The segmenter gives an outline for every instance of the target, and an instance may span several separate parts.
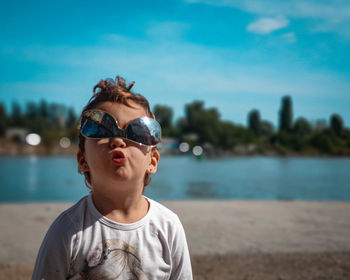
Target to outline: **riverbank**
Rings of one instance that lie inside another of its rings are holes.
[[[309,148],[299,152],[286,149],[279,149],[267,148],[263,149],[259,148],[254,144],[248,144],[246,145],[235,145],[232,149],[228,150],[217,149],[213,147],[204,147],[203,156],[210,159],[233,157],[251,157],[255,156],[272,157],[303,157],[314,158],[337,157],[350,157],[350,150],[346,152],[320,153],[317,149]],[[47,146],[42,144],[37,146],[32,146],[24,143],[12,141],[5,138],[0,138],[0,156],[73,156],[75,157],[78,150],[78,144],[73,143],[68,147],[61,147],[58,143]],[[177,149],[173,147],[169,148],[165,145],[159,145],[158,150],[162,156],[177,155],[185,155]],[[190,150],[187,154],[193,154]]]
[[[163,203],[168,207],[178,213],[185,229],[190,249],[195,279],[350,279],[350,220],[347,215],[350,211],[350,202],[314,202],[240,201],[169,201]],[[0,220],[2,227],[0,234],[0,279],[28,279],[41,241],[48,227],[58,214],[71,205],[70,203],[26,203],[22,204],[0,204]]]

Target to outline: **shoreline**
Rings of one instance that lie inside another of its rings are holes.
[[[312,149],[310,150],[299,152],[291,150],[287,150],[282,153],[275,149],[267,149],[260,151],[256,150],[250,151],[248,147],[249,145],[237,145],[243,149],[237,151],[233,150],[223,150],[219,148],[215,148],[204,151],[203,158],[210,159],[233,157],[261,157],[284,158],[350,158],[350,152],[336,153],[323,153]],[[8,139],[0,138],[1,145],[0,150],[0,157],[24,157],[28,156],[45,157],[56,157],[65,156],[63,157],[76,156],[78,149],[78,144],[73,144],[67,148],[62,148],[59,144],[31,146],[28,144],[14,142]],[[178,149],[159,147],[159,149],[161,156],[191,156],[196,157],[192,154],[182,154]]]
[[[284,155],[274,154],[276,155],[268,154],[244,154],[246,155],[238,154],[232,154],[217,156],[208,156],[204,154],[202,159],[209,160],[221,159],[230,158],[279,158],[284,159],[282,158],[292,159],[294,158],[299,159],[303,158],[308,159],[346,159],[350,158],[350,154],[348,155],[343,155],[321,154],[294,154]],[[13,154],[0,152],[0,158],[25,158],[29,157],[46,158],[55,158],[59,157],[66,158],[76,157],[76,153],[69,153],[71,152],[63,153],[52,153],[54,154],[46,153],[31,153]],[[175,153],[171,154],[167,153],[160,153],[161,157],[191,157],[196,158],[196,156],[189,154],[183,154]]]
[[[350,273],[350,220],[347,215],[350,211],[350,202],[332,201],[240,201],[236,200],[220,201],[195,201],[162,201],[163,204],[178,214],[184,226],[190,251],[195,279],[231,279],[233,274],[235,279],[312,279],[320,275],[326,279],[349,279]],[[0,279],[29,279],[40,244],[50,224],[60,213],[72,205],[72,203],[0,203],[0,220],[2,227],[0,234]],[[300,269],[312,276],[300,277]],[[341,275],[337,278],[329,278],[333,275]]]

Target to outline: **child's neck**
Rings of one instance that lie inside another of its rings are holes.
[[[93,191],[92,196],[93,202],[97,210],[104,216],[113,221],[127,224],[136,222],[143,218],[147,214],[149,207],[149,203],[145,197],[140,194],[133,194],[131,193],[114,195],[112,196]]]

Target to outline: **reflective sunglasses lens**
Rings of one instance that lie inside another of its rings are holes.
[[[113,136],[110,131],[105,128],[102,126],[89,120],[87,120],[81,129],[81,134],[86,137],[93,138],[108,138]]]
[[[126,129],[126,138],[127,138],[135,142],[144,144],[145,145],[155,145],[160,142],[160,127],[157,122],[147,117],[143,117],[145,118],[139,118],[130,122],[127,128]]]
[[[86,116],[82,119],[81,124],[81,134],[86,137],[93,138],[103,138],[120,137],[128,139],[135,142],[150,146],[156,145],[160,142],[161,134],[161,129],[158,123],[154,120],[148,117],[139,118],[134,120],[130,122],[125,130],[120,129],[117,125],[116,121],[112,116],[107,113],[100,111],[91,111],[93,112],[88,112]]]

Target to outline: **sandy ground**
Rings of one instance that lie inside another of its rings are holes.
[[[350,203],[344,202],[292,202],[258,201],[172,201],[163,203],[177,213],[180,217],[185,228],[190,249],[195,279],[315,279],[350,279]],[[46,231],[50,224],[58,214],[71,205],[67,203],[29,203],[27,204],[0,204],[0,220],[1,224],[0,239],[0,279],[29,279],[38,249]]]

